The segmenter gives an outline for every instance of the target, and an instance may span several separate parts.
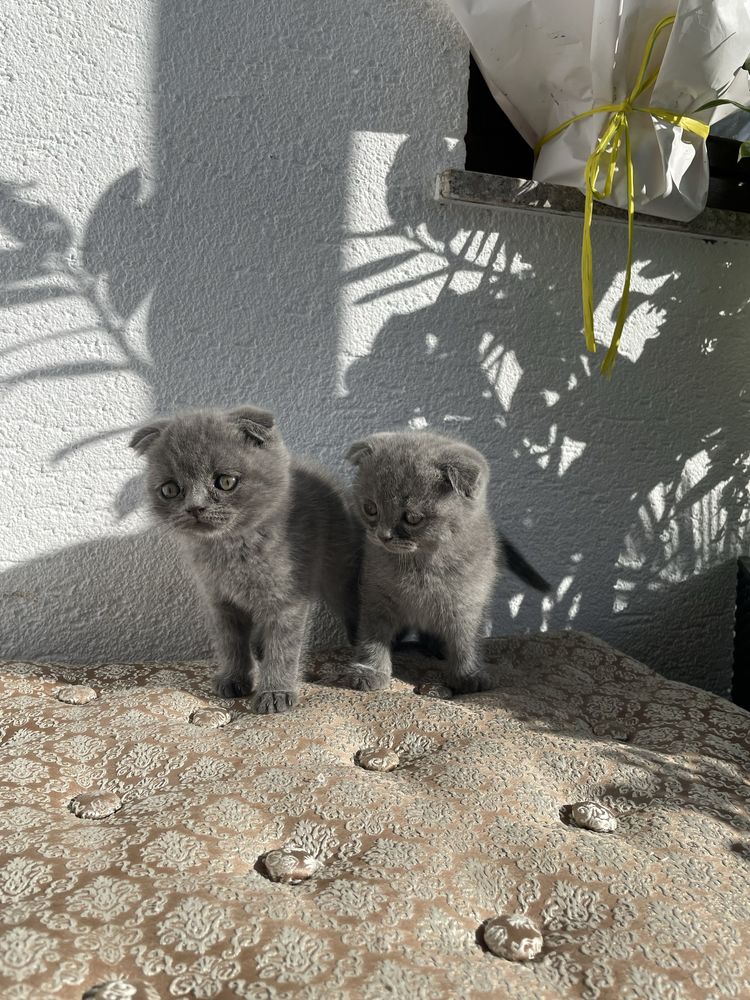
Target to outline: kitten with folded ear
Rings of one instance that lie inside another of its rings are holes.
[[[487,507],[488,463],[477,450],[460,441],[425,432],[378,433],[351,445],[347,457],[357,468],[352,491],[354,508],[365,527],[365,539],[360,587],[360,614],[355,662],[338,678],[338,683],[365,691],[389,686],[391,674],[391,648],[393,639],[408,630],[420,633],[446,659],[447,683],[457,692],[472,692],[494,686],[479,656],[481,625],[494,588],[498,561],[534,587],[545,592],[549,586],[502,536],[498,541]]]
[[[299,667],[309,608],[321,599],[345,624],[349,638],[353,643],[357,617],[357,585],[361,532],[338,485],[320,468],[289,455],[270,413],[249,405],[228,411],[206,410],[152,422],[135,433],[129,445],[147,458],[147,495],[152,514],[180,544],[203,598],[220,666],[213,682],[216,693],[229,699],[254,693],[252,709],[261,714],[290,710],[298,699]]]

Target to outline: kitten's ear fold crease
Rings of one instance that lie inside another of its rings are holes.
[[[268,445],[274,436],[274,430],[275,418],[270,412],[253,406],[243,406],[229,411],[228,416],[229,422],[237,426],[244,435],[249,443],[257,447],[263,447]]]
[[[448,452],[442,461],[437,465],[445,480],[455,492],[467,498],[472,498],[476,496],[480,489],[489,480],[489,468],[483,456],[468,446],[458,446]]]
[[[150,447],[155,443],[165,428],[169,425],[170,421],[166,419],[161,420],[155,420],[137,430],[130,439],[129,447],[133,449],[140,455],[145,454]]]
[[[345,457],[353,465],[359,465],[364,458],[373,454],[374,450],[370,439],[362,439],[352,443],[347,452]]]

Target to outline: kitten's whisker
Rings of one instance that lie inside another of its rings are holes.
[[[178,525],[171,523],[166,523],[168,524],[157,526],[157,536],[160,540],[166,537],[166,536],[178,533],[180,529]]]

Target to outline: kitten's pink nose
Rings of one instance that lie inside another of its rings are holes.
[[[378,538],[382,541],[385,542],[389,541],[393,539],[393,531],[389,529],[378,528],[377,533]]]
[[[205,511],[205,507],[194,506],[187,508],[187,513],[192,514],[197,520]]]

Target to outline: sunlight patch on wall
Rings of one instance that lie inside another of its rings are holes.
[[[619,354],[633,362],[637,361],[643,352],[648,340],[657,337],[666,316],[666,310],[654,308],[653,299],[656,293],[671,280],[680,277],[676,272],[661,274],[653,278],[647,277],[642,273],[652,264],[649,260],[640,260],[633,263],[630,294],[630,310],[619,347]],[[616,313],[619,307],[625,273],[621,271],[615,275],[610,286],[601,298],[594,311],[594,329],[597,343],[608,346],[614,330]]]
[[[514,619],[518,616],[525,596],[523,593],[515,593],[508,601],[508,606],[511,618]]]
[[[3,107],[17,109],[21,118],[4,143],[3,179],[30,186],[26,193],[52,205],[78,228],[84,228],[98,194],[135,166],[145,167],[152,158],[154,97],[152,76],[156,5],[138,0],[99,0],[94,4],[81,4],[79,0],[59,0],[53,5],[29,5],[28,16],[22,16],[23,5],[13,0],[9,17],[13,27],[13,43],[4,45]],[[18,7],[18,17],[13,17],[12,7]]]
[[[547,632],[554,622],[555,627],[570,627],[577,617],[583,604],[583,591],[575,585],[583,559],[582,552],[575,552],[570,555],[566,572],[550,593],[543,596],[539,602],[540,616],[538,626],[541,632]],[[516,618],[519,614],[525,595],[519,592],[513,595],[508,602],[511,618]]]
[[[566,435],[559,435],[558,424],[554,423],[550,425],[546,442],[534,442],[526,436],[522,440],[523,446],[529,455],[533,457],[539,468],[553,470],[559,478],[563,477],[569,470],[572,465],[584,452],[586,448],[586,443],[572,438]]]
[[[453,273],[449,281],[448,286],[454,292],[461,295],[474,292],[479,289],[483,279],[483,275],[482,270],[460,270]]]
[[[736,475],[717,479],[709,450],[704,449],[687,459],[673,481],[656,483],[638,509],[637,519],[625,538],[618,561],[619,575],[614,588],[613,611],[618,614],[628,610],[635,595],[642,590],[660,591],[679,584],[735,557],[738,549],[748,537],[747,520],[742,515],[742,510],[729,512],[730,507],[746,505],[748,465],[747,458],[739,462]]]
[[[508,270],[511,275],[520,276],[534,277],[535,273],[532,265],[528,262],[524,261],[520,252],[515,252]]]
[[[3,151],[3,182],[0,186],[0,230],[2,234],[2,318],[0,344],[3,360],[0,424],[14,428],[14,448],[6,469],[9,480],[27,483],[24,505],[28,513],[0,552],[0,564],[21,563],[101,535],[129,532],[121,520],[122,502],[136,461],[126,446],[128,429],[152,411],[152,376],[147,340],[150,293],[159,275],[138,273],[140,239],[149,244],[147,203],[153,174],[155,6],[138,0],[102,0],[97,5],[61,0],[53,5],[39,5],[30,17],[15,17],[13,44],[5,49],[4,101],[22,116],[10,127]],[[0,520],[16,523],[18,518],[0,501]]]
[[[344,209],[345,231],[341,249],[340,266],[345,280],[339,300],[339,335],[337,393],[346,396],[346,372],[353,361],[368,354],[379,332],[391,317],[432,305],[449,278],[444,246],[432,238],[423,226],[403,227],[393,221],[388,204],[389,174],[396,156],[409,136],[402,134],[358,131],[351,133],[347,165],[347,187]]]
[[[408,159],[409,136],[397,133],[355,131],[350,134],[347,164],[347,184],[344,208],[344,231],[339,262],[343,278],[338,307],[339,334],[336,393],[347,396],[347,370],[358,359],[369,355],[379,334],[392,318],[411,314],[432,307],[443,293],[462,295],[476,291],[496,255],[498,236],[495,232],[456,229],[442,237],[436,237],[425,220],[436,210],[427,189],[423,190],[424,201],[412,190],[415,180],[407,166],[397,164],[403,154]],[[461,161],[461,149],[454,138],[445,138],[440,153],[441,165]],[[415,217],[405,220],[399,215],[413,197]],[[434,352],[436,344],[426,344],[427,353]],[[406,172],[403,177],[393,178],[398,169]]]
[[[565,435],[561,443],[559,459],[557,469],[557,476],[562,477],[570,468],[574,461],[581,457],[585,450],[586,446],[585,442],[576,440]]]
[[[541,632],[547,632],[549,629],[550,619],[555,606],[555,602],[553,598],[546,596],[542,599],[541,606],[541,619],[539,628]]]
[[[482,337],[479,346],[480,367],[484,370],[495,394],[506,413],[510,410],[513,398],[523,375],[523,369],[519,363],[514,350],[506,350],[491,333],[485,332]]]

